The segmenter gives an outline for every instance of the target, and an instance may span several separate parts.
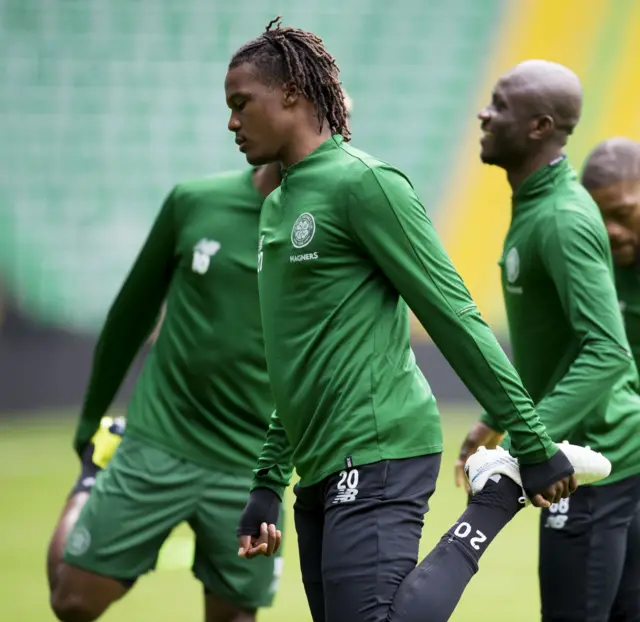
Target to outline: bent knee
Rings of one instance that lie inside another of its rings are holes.
[[[208,592],[205,597],[205,618],[206,622],[256,622],[256,611],[251,609],[247,610],[234,605],[216,597]]]
[[[115,579],[93,573],[71,565],[63,564],[59,570],[57,583],[50,596],[50,605],[57,618],[62,622],[92,622],[100,617],[107,608],[125,594],[130,586]]]
[[[207,613],[206,622],[256,622],[256,613],[236,608],[237,609],[223,611],[209,612]]]
[[[103,610],[98,607],[82,594],[67,590],[56,589],[52,592],[50,602],[52,610],[60,622],[92,622],[100,616]]]

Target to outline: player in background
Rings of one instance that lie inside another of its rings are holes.
[[[168,196],[139,255],[109,313],[95,352],[91,377],[74,442],[83,466],[51,542],[47,559],[52,609],[63,622],[94,621],[115,601],[124,596],[139,576],[154,568],[160,548],[175,526],[187,521],[197,536],[193,572],[204,585],[206,622],[253,622],[258,608],[271,605],[280,565],[279,560],[265,558],[255,567],[238,557],[233,540],[238,519],[246,502],[253,469],[264,440],[273,406],[266,367],[257,286],[257,246],[259,215],[263,199],[280,183],[280,166],[275,164],[178,184]],[[108,468],[95,477],[110,458],[122,432],[122,422],[112,426],[107,419],[95,433],[141,345],[150,334],[166,299],[166,315],[128,406],[126,432]]]
[[[640,143],[627,138],[616,137],[604,141],[597,145],[589,155],[583,168],[581,180],[599,207],[605,223],[612,251],[617,295],[625,326],[626,333],[637,366],[640,370]],[[640,497],[636,490],[636,497],[616,499],[617,503],[624,504],[626,515],[617,527],[622,533],[626,529],[626,548],[623,535],[618,545],[624,548],[624,564],[616,598],[617,616],[611,620],[628,620],[640,618]],[[635,435],[640,434],[640,429],[636,428]]]
[[[255,476],[251,496],[238,527],[241,557],[272,554],[279,547],[275,523],[280,502],[294,465],[302,480],[296,486],[295,517],[303,581],[314,622],[448,620],[488,544],[522,507],[525,494],[538,506],[561,500],[575,490],[573,463],[579,455],[586,463],[575,465],[575,475],[597,478],[609,470],[607,460],[574,445],[562,451],[549,438],[515,372],[451,264],[411,184],[401,172],[348,145],[349,134],[337,66],[316,35],[273,22],[260,37],[246,44],[231,59],[224,87],[231,112],[228,126],[249,163],[256,165],[276,161],[283,165],[283,183],[265,202],[261,213],[258,271],[266,355],[276,407]],[[416,566],[424,515],[436,483],[442,449],[442,429],[435,400],[410,348],[407,303],[478,400],[514,434],[513,452],[521,464],[501,450],[480,452],[468,463],[475,496],[466,511],[422,564]]]
[[[640,403],[637,371],[618,307],[607,233],[598,209],[562,152],[580,117],[583,93],[577,76],[564,66],[544,61],[527,61],[513,68],[497,81],[490,104],[479,113],[483,133],[481,153],[482,162],[505,169],[512,191],[512,216],[500,263],[507,317],[515,367],[536,404],[536,410],[553,440],[587,445],[605,455],[613,465],[610,477],[579,489],[572,497],[543,510],[540,519],[539,576],[543,622],[640,620],[640,581],[637,548],[629,549],[630,539],[637,538],[637,518],[640,499]],[[469,433],[462,446],[458,468],[479,444],[507,430],[493,415],[484,415]],[[623,204],[607,205],[613,218],[609,228],[614,230],[613,220],[631,209]],[[621,245],[616,257],[634,261],[634,250]],[[603,197],[621,196],[617,188],[600,187]],[[587,165],[587,182],[593,168]]]
[[[160,331],[162,324],[166,311],[166,303],[162,305],[160,313],[159,319],[155,327],[148,340],[149,344],[155,343]],[[347,120],[349,121],[351,117],[353,108],[353,100],[345,89],[343,89],[344,98],[347,111]]]
[[[640,142],[621,137],[614,137],[599,143],[589,155],[583,168],[581,180],[599,207],[605,223],[613,255],[616,286],[619,303],[625,324],[626,332],[637,365],[640,370]],[[640,591],[640,580],[637,587]]]

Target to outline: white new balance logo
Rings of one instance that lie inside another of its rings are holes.
[[[357,488],[359,480],[359,473],[357,469],[352,469],[349,471],[342,471],[339,475],[339,481],[336,487],[338,492],[333,500],[333,504],[350,502],[354,502],[359,492]]]
[[[354,502],[358,494],[357,488],[352,490],[346,490],[337,494],[333,502],[335,504],[337,503]]]
[[[565,527],[569,517],[570,503],[570,498],[562,498],[559,503],[555,503],[550,506],[548,515],[545,523],[545,527],[560,530]]]
[[[558,515],[554,516],[548,516],[545,523],[545,527],[554,529],[558,530],[564,528],[567,522],[569,516],[563,515]]]

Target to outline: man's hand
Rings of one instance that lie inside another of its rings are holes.
[[[536,507],[547,508],[554,503],[558,503],[560,499],[569,497],[578,487],[575,475],[571,475],[562,479],[546,489],[541,493],[537,494],[531,498],[531,503]]]
[[[470,489],[464,473],[464,467],[468,458],[475,453],[480,446],[484,446],[488,449],[494,449],[502,440],[505,435],[494,430],[479,420],[471,428],[461,447],[459,455],[454,467],[455,475],[455,485],[459,487],[465,484],[466,493],[470,493]]]
[[[281,531],[277,529],[276,525],[279,515],[281,500],[275,492],[268,488],[255,488],[250,494],[249,499],[240,518],[237,533],[239,540],[239,547],[238,556],[250,559],[260,555],[271,556],[279,550],[282,537]]]
[[[277,529],[275,524],[262,523],[260,527],[260,532],[259,536],[253,536],[245,535],[239,537],[239,547],[238,556],[250,559],[259,555],[263,555],[268,557],[273,555],[280,549],[282,535],[280,530]]]
[[[541,463],[526,465],[520,464],[520,473],[524,490],[534,506],[539,507],[547,507],[563,498],[569,497],[577,488],[577,480],[574,474],[574,469],[571,463],[562,451],[557,451],[551,458]]]

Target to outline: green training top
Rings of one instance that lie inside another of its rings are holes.
[[[640,399],[637,394],[638,375],[625,333],[616,295],[609,243],[599,210],[564,157],[530,175],[514,194],[512,220],[505,240],[501,266],[502,284],[515,366],[536,404],[536,409],[554,441],[565,440],[600,451],[612,461],[612,475],[599,483],[609,483],[640,472]],[[493,428],[503,428],[492,416],[482,417]]]
[[[112,401],[135,356],[154,325],[164,298],[168,308],[160,334],[144,365],[128,408],[126,432],[199,464],[227,472],[250,473],[262,447],[273,405],[268,382],[258,299],[256,246],[262,197],[252,183],[252,171],[247,169],[180,184],[169,194],[138,257],[110,311],[96,347],[92,372],[76,437],[76,450],[86,444]]]
[[[348,145],[337,134],[285,172],[282,185],[266,199],[261,216],[259,247],[259,284],[267,360],[276,408],[253,486],[268,486],[281,494],[291,472],[290,461],[306,486],[342,469],[386,459],[398,459],[442,451],[441,423],[432,390],[417,365],[410,344],[408,304],[472,394],[514,434],[514,454],[529,463],[544,461],[556,451],[535,412],[530,398],[443,249],[424,208],[406,177],[394,168]]]
[[[631,267],[615,268],[615,281],[619,304],[621,310],[623,315],[626,333],[637,366],[640,370],[640,277],[637,266]]]

